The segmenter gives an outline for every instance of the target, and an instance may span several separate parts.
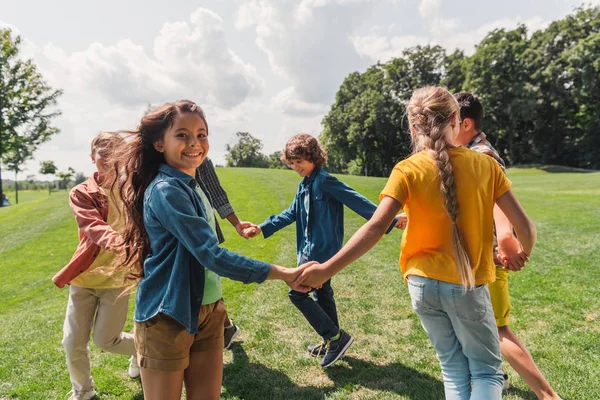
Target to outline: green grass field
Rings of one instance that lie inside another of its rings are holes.
[[[442,399],[443,391],[440,369],[435,354],[410,305],[410,301],[397,264],[401,232],[395,231],[388,235],[368,254],[333,279],[342,327],[357,339],[343,360],[328,370],[321,370],[316,360],[306,354],[305,347],[318,339],[288,299],[286,286],[279,282],[268,282],[262,285],[244,285],[224,279],[224,297],[232,318],[242,329],[239,343],[226,352],[222,398],[255,400],[278,399]],[[509,173],[515,192],[538,227],[538,246],[526,270],[511,275],[513,330],[526,344],[549,381],[564,399],[600,399],[600,214],[600,173],[551,173],[533,169],[511,169]],[[77,244],[77,228],[67,201],[67,192],[19,192],[20,204],[0,209],[0,326],[0,399],[64,399],[70,387],[61,341],[67,289],[58,289],[51,282],[52,275],[68,262]],[[239,216],[257,223],[288,206],[295,192],[299,179],[293,171],[245,169],[218,169],[218,173]],[[128,357],[102,353],[92,345],[92,371],[100,399],[143,399],[140,382],[127,378]],[[244,241],[224,222],[227,248],[264,260],[289,266],[295,263],[295,231],[291,226],[267,240],[260,238]],[[343,176],[343,180],[376,202],[386,179]],[[536,399],[525,383],[505,364],[513,388],[505,395],[505,399]],[[346,233],[348,238],[363,222],[361,218],[346,211]],[[125,329],[132,330],[131,317]],[[14,205],[14,193],[8,195]]]

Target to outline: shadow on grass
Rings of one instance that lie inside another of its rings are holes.
[[[237,398],[245,400],[288,399],[292,398],[305,399],[323,399],[324,393],[323,388],[311,387],[303,387],[299,386],[290,380],[286,374],[257,363],[251,363],[243,347],[236,343],[232,348],[234,361],[224,366],[223,383],[226,393],[222,394],[221,398],[226,399]]]
[[[407,397],[413,400],[423,400],[444,399],[443,383],[433,377],[398,363],[394,363],[382,366],[350,357],[343,358],[348,365],[341,364],[329,368],[324,371],[334,383],[334,388],[328,388],[309,386],[299,386],[283,373],[261,364],[251,363],[243,347],[237,345],[232,348],[233,354],[233,362],[228,364],[224,368],[223,385],[226,391],[221,397],[225,399],[237,398],[245,400],[288,399],[323,399],[326,395],[335,394],[351,393],[362,388],[385,392],[390,392]]]
[[[332,366],[325,371],[335,383],[335,387],[349,387],[358,386],[379,391],[390,392],[416,400],[444,399],[444,393],[443,383],[430,375],[426,374],[397,362],[385,365],[379,365],[352,357],[344,357],[344,361],[349,364],[349,369],[342,364]]]
[[[512,387],[510,387],[507,392],[503,393],[517,395],[521,398],[525,400],[536,400],[538,399],[534,392],[530,390],[523,390],[518,388]]]

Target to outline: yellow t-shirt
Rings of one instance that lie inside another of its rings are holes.
[[[432,155],[427,151],[422,151],[397,164],[394,168],[380,198],[387,196],[394,198],[402,204],[407,215],[409,222],[402,239],[400,261],[401,268],[404,278],[412,274],[452,283],[460,284],[459,273],[453,256],[452,245],[452,222],[444,207],[437,167]],[[511,183],[495,160],[490,157],[462,147],[448,149],[453,169],[453,176],[456,187],[459,210],[457,225],[472,265],[477,285],[495,281],[495,269],[492,253],[494,235],[493,209],[495,200],[510,189]]]
[[[98,255],[94,260],[91,266],[85,271],[72,280],[71,284],[81,287],[93,289],[104,289],[125,287],[131,285],[131,282],[125,282],[124,277],[126,272],[126,268],[114,269],[115,253],[101,248]],[[108,196],[108,202],[109,208],[107,222],[114,231],[121,232],[124,227],[124,218],[119,218],[119,214],[117,209],[111,196]],[[100,188],[106,196],[105,188]]]

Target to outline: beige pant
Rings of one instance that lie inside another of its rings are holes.
[[[83,391],[91,389],[94,385],[90,369],[90,350],[88,345],[92,331],[94,344],[101,350],[119,354],[134,355],[135,349],[133,335],[122,331],[127,318],[129,295],[121,295],[124,288],[110,289],[90,289],[71,285],[63,330],[63,338],[62,343],[66,352],[66,359],[72,385],[74,390]]]

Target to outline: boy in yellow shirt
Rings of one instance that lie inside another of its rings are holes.
[[[494,214],[496,228],[497,240],[501,242],[506,254],[498,254],[498,244],[494,241],[494,260],[496,267],[496,278],[494,282],[489,284],[490,295],[499,335],[502,355],[537,395],[538,399],[559,399],[557,395],[541,373],[527,349],[518,339],[509,327],[511,307],[508,284],[509,270],[522,270],[527,257],[519,252],[520,245],[512,233],[512,227],[505,216],[499,208],[495,205]],[[459,132],[453,145],[465,147],[490,156],[505,170],[505,163],[496,150],[486,138],[485,134],[481,131],[484,111],[480,102],[474,95],[464,92],[454,94],[459,104],[461,120]],[[504,388],[508,390],[508,376],[504,373]]]

